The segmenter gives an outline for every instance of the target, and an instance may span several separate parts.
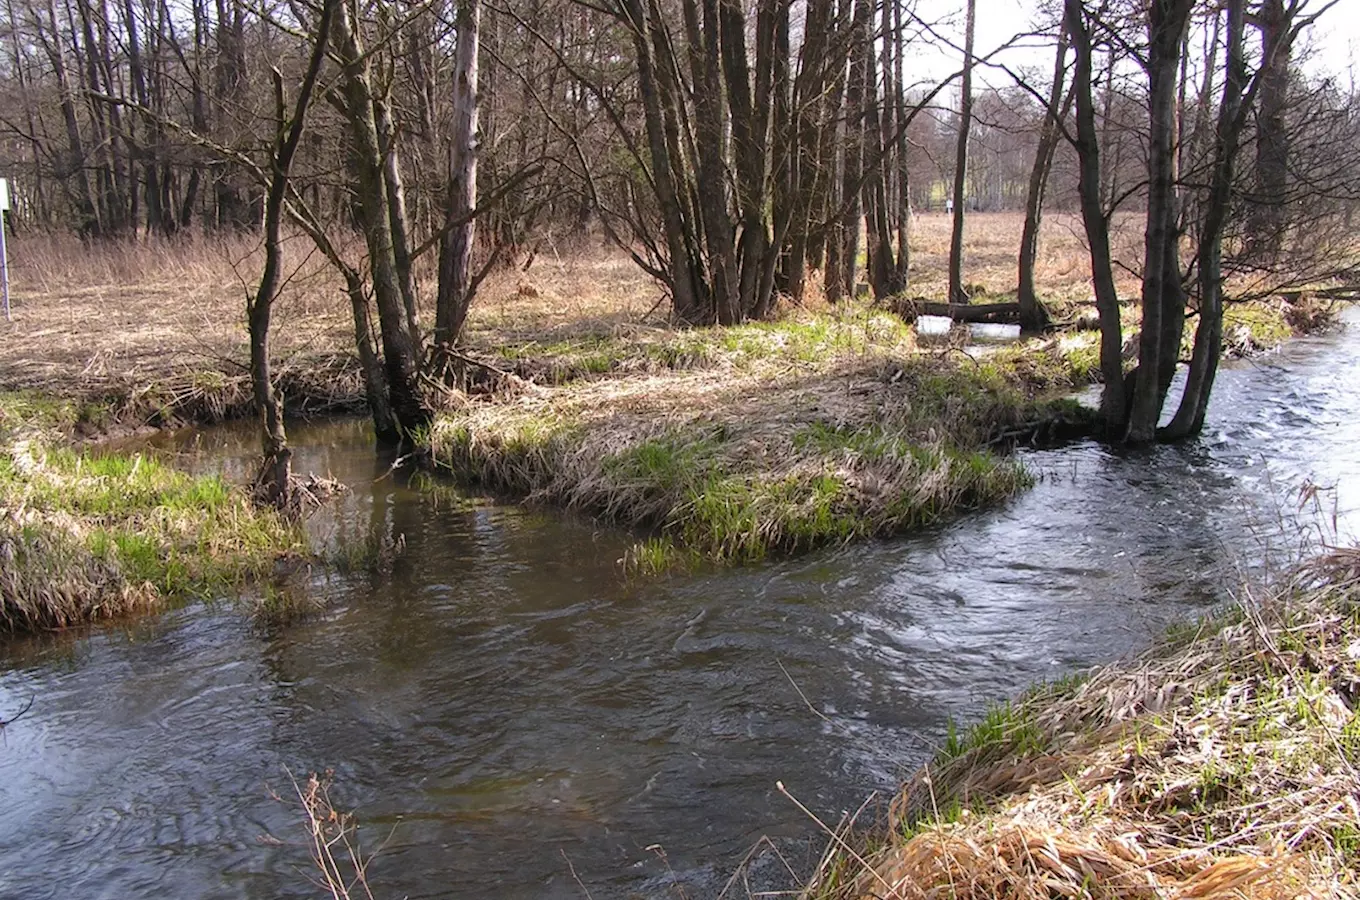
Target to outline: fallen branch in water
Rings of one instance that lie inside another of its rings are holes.
[[[36,699],[35,694],[21,710],[9,719],[0,719],[0,731],[12,724],[28,712],[33,706]]]

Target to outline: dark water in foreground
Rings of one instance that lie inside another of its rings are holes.
[[[259,631],[232,607],[194,608],[85,638],[14,647],[0,663],[0,718],[37,696],[35,707],[0,736],[0,898],[263,898],[323,896],[308,880],[296,813],[267,794],[290,789],[284,772],[334,768],[340,805],[359,809],[366,844],[387,843],[369,873],[377,897],[586,897],[567,860],[593,897],[714,895],[761,835],[771,836],[794,864],[806,867],[822,845],[811,822],[774,789],[777,779],[819,815],[834,820],[920,762],[943,737],[948,717],[968,718],[1028,685],[1134,650],[1165,624],[1223,600],[1241,572],[1287,556],[1317,524],[1294,515],[1298,486],[1312,478],[1344,533],[1360,524],[1360,327],[1346,333],[1298,341],[1278,354],[1222,372],[1207,435],[1198,444],[1121,457],[1091,444],[1026,454],[1042,483],[1011,505],[920,536],[832,550],[795,561],[643,584],[621,582],[616,566],[628,538],[583,522],[489,505],[471,509],[402,487],[374,460],[362,425],[295,427],[300,469],[328,472],[356,487],[342,514],[327,524],[336,534],[403,533],[407,549],[390,577],[316,583],[331,606],[324,616],[274,634]],[[177,439],[202,464],[239,470],[250,449],[235,430]],[[756,875],[774,884],[777,866],[767,854]]]

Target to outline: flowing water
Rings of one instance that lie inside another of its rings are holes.
[[[390,575],[316,581],[326,613],[269,633],[228,604],[202,605],[86,636],[15,645],[0,661],[0,719],[37,698],[30,712],[0,733],[0,898],[315,898],[297,813],[287,772],[333,769],[338,805],[359,810],[366,846],[382,848],[368,873],[377,897],[713,897],[762,835],[805,871],[824,843],[810,819],[775,789],[777,780],[818,816],[834,821],[922,761],[944,737],[949,718],[969,719],[1028,685],[1132,652],[1167,624],[1221,603],[1246,570],[1280,563],[1316,528],[1354,530],[1360,519],[1360,327],[1294,342],[1280,353],[1221,372],[1206,436],[1195,444],[1122,455],[1090,443],[1024,454],[1042,481],[1011,504],[911,538],[859,544],[790,561],[658,581],[624,582],[617,567],[629,537],[579,520],[491,505],[472,506],[400,483],[374,455],[362,424],[334,423],[293,428],[299,470],[327,473],[355,487],[341,510],[318,525],[339,538],[403,535],[406,547]],[[192,465],[243,475],[252,446],[240,428],[177,435],[166,444]],[[1312,481],[1326,516],[1296,513],[1299,487]],[[755,868],[757,882],[778,885],[780,867],[768,852]]]

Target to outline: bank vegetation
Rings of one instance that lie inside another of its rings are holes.
[[[938,757],[903,785],[881,826],[838,835],[804,894],[807,898],[1142,898],[1275,898],[1355,896],[1360,887],[1360,807],[1360,715],[1360,550],[1337,550],[1301,568],[1285,585],[1267,593],[1246,592],[1238,605],[1174,631],[1136,659],[1035,689],[1013,703],[993,709],[982,722],[950,738]]]
[[[0,636],[53,630],[159,609],[171,603],[238,595],[248,586],[273,577],[281,567],[304,558],[308,549],[300,529],[274,509],[258,506],[242,487],[226,483],[219,476],[190,476],[144,454],[127,455],[66,446],[58,426],[72,423],[77,413],[74,406],[15,394],[0,394]]]

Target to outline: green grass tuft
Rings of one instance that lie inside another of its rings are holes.
[[[272,573],[280,557],[304,552],[301,530],[272,511],[256,508],[244,494],[215,476],[191,477],[148,457],[91,453],[49,447],[39,439],[11,440],[0,448],[0,559],[0,632],[20,632],[64,627],[175,601],[232,593]]]

